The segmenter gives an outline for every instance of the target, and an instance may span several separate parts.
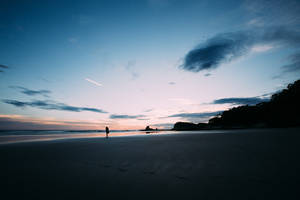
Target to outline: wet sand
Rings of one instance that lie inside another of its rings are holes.
[[[182,134],[135,136],[126,137],[73,139],[0,145],[0,183],[1,197],[6,196],[10,199],[145,199],[299,199],[300,195],[299,187],[300,183],[300,128],[288,128],[290,129],[229,130],[223,133],[207,134],[188,133]]]

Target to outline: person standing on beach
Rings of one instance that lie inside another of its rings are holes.
[[[110,129],[106,126],[105,130],[106,128],[106,138],[108,138],[109,130]]]

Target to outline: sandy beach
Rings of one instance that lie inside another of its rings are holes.
[[[144,199],[299,199],[300,163],[299,159],[300,151],[300,128],[290,128],[288,129],[229,130],[219,133],[199,134],[195,133],[118,137],[106,139],[102,138],[72,139],[50,141],[21,143],[0,145],[0,155],[1,159],[0,172],[1,196],[5,196],[9,199]]]

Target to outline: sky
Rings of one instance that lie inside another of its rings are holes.
[[[203,122],[229,108],[240,105],[251,105],[268,100],[273,93],[279,91],[300,77],[300,2],[296,0],[253,0],[249,1],[177,0],[128,0],[112,1],[18,0],[0,0],[0,130],[39,129],[55,130],[68,129],[103,129],[106,125],[113,129],[141,129],[148,125],[159,128],[171,128],[176,121],[184,121],[197,123]]]

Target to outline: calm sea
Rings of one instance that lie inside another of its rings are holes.
[[[21,131],[17,130],[19,131],[0,131],[0,144],[14,143],[19,142],[45,141],[62,139],[83,138],[102,138],[106,136],[105,131],[91,130],[86,130],[82,131],[74,130],[54,131],[50,130],[46,131],[47,130],[29,131]],[[134,136],[138,135],[143,136],[141,135],[165,134],[176,133],[173,131],[154,131],[150,132],[135,130],[111,130],[109,136],[110,137]]]
[[[91,130],[77,131],[79,130],[56,131],[50,131],[40,130],[38,131],[0,131],[0,144],[4,144],[24,142],[45,141],[57,140],[62,139],[88,138],[101,138],[105,137],[105,131]],[[181,133],[179,134],[189,133],[187,134],[198,133],[196,134],[203,133],[210,133],[225,132],[223,131],[209,131],[211,130],[205,131],[151,131],[129,130],[131,131],[125,130],[111,130],[109,136],[110,137],[117,137],[138,136],[157,135],[176,134]]]

